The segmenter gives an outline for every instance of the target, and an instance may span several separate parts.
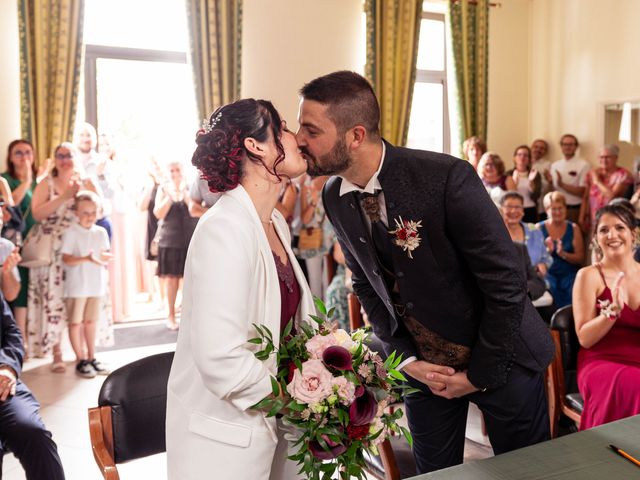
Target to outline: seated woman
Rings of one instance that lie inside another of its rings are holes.
[[[601,250],[602,261],[579,271],[575,282],[573,309],[576,332],[582,348],[579,352],[577,369],[578,387],[584,399],[584,408],[581,419],[580,430],[586,429],[640,413],[640,266],[633,258],[633,245],[639,241],[632,211],[623,205],[609,205],[600,209],[595,217],[594,248]]]
[[[515,190],[522,196],[524,204],[524,222],[538,222],[537,203],[541,190],[541,177],[537,170],[531,169],[531,149],[526,145],[520,145],[515,149],[513,158],[515,167],[506,174],[513,179]]]
[[[552,263],[552,259],[546,248],[541,230],[536,225],[522,222],[524,206],[522,196],[517,192],[505,192],[500,201],[500,209],[504,221],[511,238],[518,248],[521,255],[527,262],[524,266],[527,276],[528,292],[531,299],[545,321],[549,322],[554,311],[552,295],[548,292],[544,279],[549,267]]]
[[[487,191],[496,205],[499,205],[499,200],[505,192],[515,190],[515,185],[512,178],[505,175],[505,167],[503,161],[497,153],[493,152],[486,152],[481,156],[478,166],[478,172]]]
[[[533,265],[541,277],[545,277],[549,268],[553,262],[551,255],[547,250],[544,240],[545,238],[539,225],[523,222],[524,210],[524,200],[520,193],[516,192],[506,192],[500,199],[501,212],[506,226],[513,241],[526,244],[529,256]]]
[[[547,250],[552,256],[553,262],[547,273],[546,277],[557,308],[573,303],[572,302],[571,294],[577,271],[584,260],[584,243],[580,228],[574,223],[567,220],[567,214],[566,199],[562,193],[556,191],[546,194],[543,201],[549,219],[538,224],[544,236]]]

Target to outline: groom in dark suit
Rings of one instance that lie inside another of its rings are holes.
[[[414,453],[420,474],[462,463],[468,402],[476,403],[482,410],[494,452],[498,454],[549,439],[549,424],[542,372],[553,357],[554,349],[548,330],[527,297],[526,280],[515,249],[498,212],[473,168],[468,163],[444,154],[395,147],[381,138],[379,131],[379,105],[369,82],[354,72],[341,71],[315,79],[302,87],[297,142],[307,161],[309,175],[333,175],[323,190],[323,204],[344,252],[347,265],[353,272],[353,289],[367,313],[375,334],[382,340],[387,354],[394,350],[404,355],[401,367],[420,392],[405,399],[408,422],[414,438]]]

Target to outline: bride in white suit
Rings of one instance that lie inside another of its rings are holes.
[[[271,394],[270,377],[278,371],[274,356],[264,362],[254,358],[255,346],[246,342],[256,335],[253,323],[267,326],[277,340],[283,325],[293,318],[297,324],[313,312],[313,301],[303,274],[291,250],[289,229],[282,215],[274,208],[284,182],[305,172],[306,164],[298,149],[295,138],[269,101],[246,99],[222,107],[213,113],[206,128],[198,132],[196,149],[192,161],[213,191],[225,192],[220,199],[200,220],[193,235],[186,260],[181,327],[168,385],[166,431],[168,478],[174,480],[198,480],[209,478],[236,480],[296,479],[297,466],[287,458],[287,446],[276,420],[250,407]]]

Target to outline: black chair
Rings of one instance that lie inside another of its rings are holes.
[[[567,417],[579,428],[581,414],[584,406],[582,397],[578,391],[577,384],[577,356],[580,345],[575,330],[572,307],[568,305],[557,310],[551,318],[550,329],[556,348],[556,355],[547,370],[547,388],[552,439],[558,435],[558,427],[561,414]]]
[[[412,451],[404,437],[394,436],[381,443],[378,447],[379,455],[373,455],[365,452],[366,469],[369,474],[379,480],[399,480],[417,476],[415,461]],[[364,323],[361,312],[361,306],[356,296],[350,292],[348,299],[350,326],[352,330],[363,327]],[[371,334],[366,341],[372,350],[376,351],[384,358],[385,356],[382,343],[377,336]],[[394,408],[393,404],[390,408]]]
[[[167,384],[174,352],[167,352],[144,358],[117,369],[106,378],[99,393],[98,407],[89,408],[89,422],[91,443],[94,457],[105,480],[120,480],[116,465],[166,451],[165,431]]]

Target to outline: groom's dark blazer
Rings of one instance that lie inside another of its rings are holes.
[[[385,199],[389,229],[395,228],[395,219],[422,221],[420,245],[412,252],[413,260],[399,246],[393,246],[393,264],[401,296],[408,314],[449,341],[472,347],[467,378],[478,388],[496,388],[504,384],[514,363],[533,371],[542,371],[553,358],[554,348],[547,328],[528,298],[526,281],[520,260],[497,209],[489,197],[479,177],[470,164],[447,155],[397,147],[385,142],[386,152],[379,179]],[[412,355],[419,357],[411,337],[396,314],[356,192],[340,195],[341,177],[331,177],[323,191],[323,200],[327,216],[333,225],[345,255],[347,266],[353,271],[353,288],[368,315],[376,335],[384,342],[387,353],[395,350],[406,358]]]

